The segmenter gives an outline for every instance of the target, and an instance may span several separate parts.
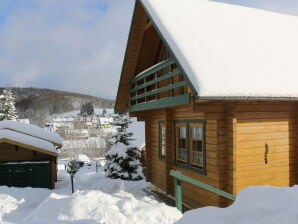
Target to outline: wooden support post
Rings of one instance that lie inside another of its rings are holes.
[[[176,202],[176,206],[178,210],[182,212],[182,191],[181,180],[180,180],[176,178],[175,179],[175,186]]]

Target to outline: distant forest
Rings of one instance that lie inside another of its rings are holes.
[[[45,119],[50,115],[62,113],[75,110],[80,110],[81,105],[85,103],[90,102],[93,104],[94,108],[114,108],[115,101],[82,94],[64,91],[54,90],[50,89],[32,88],[34,87],[27,88],[11,87],[12,92],[16,98],[16,106],[18,113],[19,118],[29,118],[31,123],[35,124],[42,125]],[[4,88],[0,87],[0,94],[2,94]]]

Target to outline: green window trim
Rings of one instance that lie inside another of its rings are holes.
[[[165,160],[166,158],[166,130],[165,121],[161,120],[159,121],[158,122],[158,158],[161,160]],[[164,153],[162,153],[162,146],[164,145]],[[164,127],[164,132],[163,132],[162,128]],[[162,142],[164,139],[164,144]],[[163,135],[164,133],[164,137]]]
[[[200,119],[190,119],[188,120],[175,120],[174,123],[174,165],[182,167],[197,172],[203,175],[206,175],[206,152],[205,141],[206,143],[205,136],[205,128],[206,120]],[[192,138],[190,135],[190,127],[194,125],[195,124],[199,124],[202,128],[202,155],[203,159],[202,163],[202,167],[191,165],[191,155],[190,157],[191,152],[191,148],[190,146]],[[177,157],[178,157],[177,152],[177,135],[178,135],[177,131],[177,127],[181,126],[184,124],[186,128],[186,161],[184,162],[179,161]]]

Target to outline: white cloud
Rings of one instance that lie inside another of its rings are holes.
[[[43,87],[66,90],[90,94],[101,97],[115,98],[117,90],[129,27],[133,9],[134,0],[1,0],[0,15],[0,86],[28,86]],[[298,15],[298,0],[216,0],[219,1],[284,12]],[[2,17],[5,13],[4,23]],[[5,12],[5,7],[10,8]]]
[[[266,10],[268,10],[285,14],[295,15],[298,16],[298,1],[296,0],[212,0],[215,1],[228,3],[241,5]]]
[[[0,86],[31,86],[53,88],[91,94],[102,97],[114,98],[117,91],[118,83],[134,2],[133,0],[71,0],[26,0],[26,6],[17,7],[8,14],[5,21],[0,27]]]

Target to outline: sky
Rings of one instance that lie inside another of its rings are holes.
[[[0,0],[0,87],[28,87],[49,88],[77,92],[110,99],[115,99],[130,25],[135,0]],[[298,0],[213,0],[223,2],[279,12],[298,16]]]

